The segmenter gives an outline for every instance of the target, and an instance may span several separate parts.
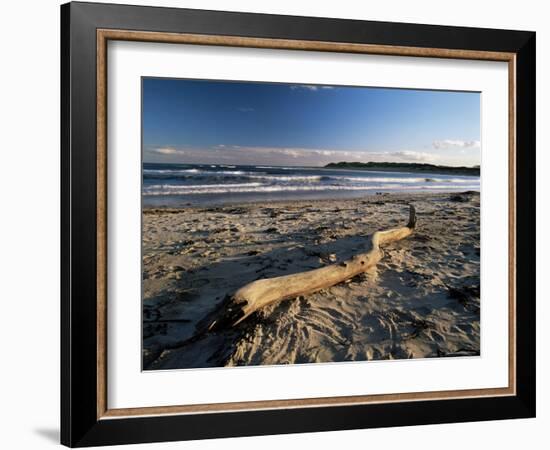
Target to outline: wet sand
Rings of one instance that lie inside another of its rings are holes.
[[[144,209],[143,221],[143,366],[145,370],[251,365],[263,365],[480,355],[479,247],[480,219],[478,193],[466,193],[400,194],[371,195],[362,199],[293,201],[169,209]],[[369,235],[376,231],[406,225],[409,202],[417,209],[417,228],[412,236],[384,247],[384,257],[374,270],[322,291],[264,308],[235,328],[207,334],[195,339],[197,323],[211,312],[226,296],[251,281],[308,270],[339,262],[365,250]]]

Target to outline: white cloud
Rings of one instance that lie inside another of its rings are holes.
[[[291,84],[290,89],[295,90],[301,90],[316,91],[321,90],[334,89],[334,87],[333,86],[329,86],[309,85],[292,85]]]
[[[255,148],[257,149],[253,149],[253,151],[260,152],[266,151],[270,153],[270,154],[281,155],[289,156],[293,158],[299,158],[303,156],[302,152],[298,149],[276,148]]]
[[[466,148],[480,148],[480,141],[476,140],[469,140],[471,141],[463,140],[457,140],[447,139],[445,140],[437,140],[432,143],[433,148],[438,149]]]
[[[174,147],[159,147],[161,148],[157,148],[146,150],[150,153],[152,153],[160,155],[184,155],[186,154],[185,150],[173,148]]]
[[[434,154],[409,150],[393,151],[358,151],[327,149],[315,149],[268,147],[251,147],[233,146],[220,144],[209,148],[193,148],[177,149],[170,147],[157,148],[147,151],[151,158],[147,158],[148,162],[168,162],[213,164],[222,163],[229,164],[322,166],[331,162],[347,161],[368,162],[420,162],[435,163],[440,161],[440,157]]]
[[[440,158],[436,155],[424,152],[408,151],[398,151],[396,152],[390,152],[391,155],[402,159],[411,162],[433,162]]]

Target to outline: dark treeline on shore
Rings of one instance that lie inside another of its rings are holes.
[[[438,165],[423,163],[408,163],[386,162],[369,162],[365,163],[357,162],[339,162],[337,163],[330,163],[324,166],[325,168],[338,169],[352,169],[367,170],[371,169],[393,171],[422,172],[438,173],[445,174],[456,174],[478,176],[480,175],[480,167],[478,166],[469,167],[461,166],[457,167]]]

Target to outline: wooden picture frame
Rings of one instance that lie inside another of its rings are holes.
[[[61,442],[69,446],[85,446],[365,428],[452,422],[535,417],[535,33],[530,32],[360,21],[85,3],[76,2],[61,6],[61,119],[62,280],[61,345]],[[127,409],[110,409],[107,404],[107,367],[106,358],[107,326],[106,288],[107,258],[106,192],[107,166],[106,156],[107,136],[106,97],[107,83],[107,43],[115,40],[351,53],[505,61],[509,68],[509,243],[509,383],[507,388],[262,401],[256,402],[218,403],[197,406],[183,405]]]

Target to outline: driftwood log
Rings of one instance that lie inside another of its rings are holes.
[[[268,305],[305,295],[330,287],[350,279],[374,267],[383,257],[381,246],[407,237],[413,233],[416,223],[416,214],[414,206],[409,205],[409,221],[406,226],[388,230],[375,232],[370,238],[370,248],[366,253],[358,254],[348,260],[317,269],[273,278],[256,280],[238,289],[233,295],[227,296],[220,306],[204,320],[198,328],[201,333],[219,330],[239,324],[253,313]]]

